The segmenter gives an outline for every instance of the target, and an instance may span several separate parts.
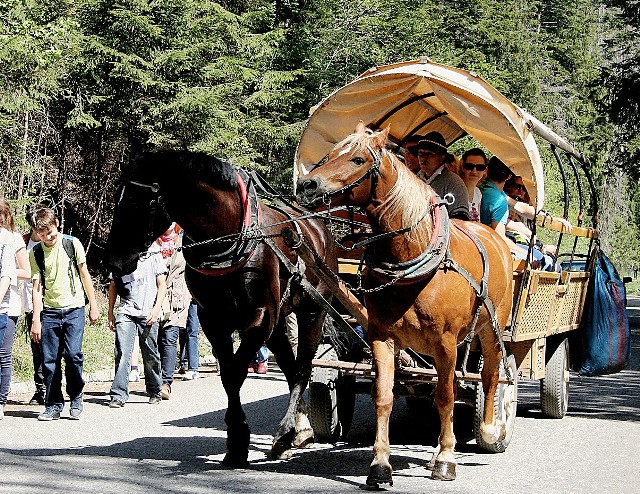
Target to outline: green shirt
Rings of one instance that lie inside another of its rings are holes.
[[[56,243],[50,248],[41,242],[44,254],[45,277],[44,308],[62,309],[84,307],[85,303],[84,289],[78,272],[62,246],[63,234],[59,234]],[[72,237],[78,266],[87,262],[84,248],[77,238]],[[30,250],[29,257],[33,279],[41,280],[40,270],[36,262],[33,249]],[[68,277],[71,270],[73,280]],[[74,296],[72,287],[76,287]],[[70,262],[72,266],[69,271]]]

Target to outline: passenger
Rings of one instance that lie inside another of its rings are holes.
[[[153,244],[147,255],[143,255],[138,261],[134,272],[112,277],[109,287],[108,314],[108,327],[115,335],[115,375],[110,391],[110,408],[120,408],[124,406],[129,396],[128,386],[129,382],[130,362],[134,340],[138,336],[144,369],[146,391],[149,395],[149,404],[158,404],[161,400],[161,363],[158,348],[158,323],[162,302],[166,293],[166,263],[158,253],[157,244]],[[116,300],[120,296],[117,318],[114,312]]]
[[[420,140],[424,138],[424,136],[419,135],[415,135],[406,139],[405,146],[405,164],[412,172],[417,173],[420,171],[420,166],[416,152],[415,148]]]
[[[513,255],[518,259],[527,259],[527,250],[518,246],[506,236],[506,225],[508,221],[509,211],[507,196],[503,189],[506,182],[513,174],[507,166],[494,155],[488,162],[488,175],[480,187],[482,194],[480,213],[481,222],[493,228],[503,239],[509,247]]]
[[[508,184],[505,184],[505,191],[507,194],[507,200],[509,205],[509,209],[513,211],[520,216],[529,221],[533,221],[536,216],[536,210],[531,203],[528,192],[520,176],[513,179],[514,186],[508,188]],[[562,233],[569,233],[573,230],[570,222],[564,218],[560,217],[554,217],[547,213],[541,213],[546,215],[549,220],[559,222],[562,226]],[[521,199],[516,199],[517,196]]]
[[[454,156],[448,152],[444,137],[439,132],[430,132],[421,139],[416,145],[407,147],[410,152],[418,155],[420,170],[417,175],[430,185],[439,196],[444,199],[451,199],[452,203],[447,205],[449,217],[455,219],[469,220],[468,193],[464,183],[458,175],[447,168],[446,164],[454,161]]]
[[[459,173],[468,191],[470,221],[480,221],[480,209],[482,194],[478,186],[484,179],[487,174],[487,157],[483,150],[478,148],[472,148],[464,153],[462,157],[462,162]]]
[[[506,226],[507,236],[513,240],[516,244],[528,250],[531,238],[533,234],[530,227],[531,220],[516,212],[515,209],[510,208],[510,213],[509,220]],[[535,261],[534,266],[539,269],[550,271],[554,270],[556,249],[555,245],[544,245],[536,239],[533,247],[532,254]],[[530,200],[528,192],[520,176],[513,176],[505,183],[504,190],[507,195],[507,199],[515,200],[516,204],[521,203],[526,204],[526,200]],[[528,205],[531,207],[531,215],[535,212],[532,206]],[[569,230],[572,226],[563,219],[569,226]]]

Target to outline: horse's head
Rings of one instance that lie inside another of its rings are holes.
[[[140,254],[146,251],[153,241],[166,231],[171,222],[164,208],[162,193],[157,174],[153,172],[154,168],[154,154],[149,154],[137,161],[134,165],[132,173],[124,179],[116,193],[114,216],[107,244],[108,266],[117,275],[127,274],[134,271]]]
[[[347,204],[365,206],[373,199],[377,183],[381,174],[382,158],[385,149],[389,128],[379,132],[370,132],[361,121],[354,133],[336,145],[329,155],[326,163],[317,167],[307,174],[299,179],[297,185],[297,199],[303,205],[309,207],[316,207],[325,204],[340,205]]]

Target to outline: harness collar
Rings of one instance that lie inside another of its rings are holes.
[[[365,261],[370,273],[380,280],[390,280],[397,279],[399,284],[409,284],[424,280],[430,277],[438,270],[446,255],[450,241],[449,219],[446,208],[446,201],[441,201],[438,196],[434,194],[431,201],[433,209],[433,217],[434,227],[428,247],[418,256],[410,260],[399,263],[386,263],[375,258],[374,249],[368,248],[365,252]]]
[[[252,256],[260,240],[254,235],[249,235],[248,231],[262,227],[262,206],[252,181],[247,173],[240,169],[235,169],[238,181],[238,195],[243,209],[242,222],[237,238],[228,249],[219,253],[207,252],[207,245],[203,245],[199,256],[197,251],[199,247],[186,235],[184,249],[185,257],[188,266],[201,274],[209,276],[219,276],[227,274],[245,265]]]

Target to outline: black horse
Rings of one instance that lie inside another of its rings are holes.
[[[201,325],[218,358],[221,379],[228,398],[228,407],[224,418],[228,428],[225,466],[240,467],[246,465],[250,433],[240,399],[240,389],[247,376],[248,366],[262,344],[266,341],[288,381],[290,392],[288,407],[275,436],[271,453],[272,458],[288,458],[292,445],[303,446],[313,440],[313,433],[306,418],[301,397],[310,376],[311,362],[320,341],[325,314],[285,267],[286,259],[277,257],[273,247],[279,248],[295,267],[299,265],[296,253],[285,245],[280,235],[284,228],[297,228],[291,218],[297,214],[287,209],[263,204],[258,198],[251,179],[245,172],[217,158],[191,152],[161,152],[147,154],[136,160],[117,192],[114,216],[108,243],[108,263],[115,274],[134,271],[139,256],[174,220],[185,230],[184,252],[187,263],[186,280],[197,305]],[[317,220],[295,221],[305,239],[332,269],[336,267],[335,245],[327,229]],[[287,337],[285,315],[293,311],[297,314],[299,341],[296,357]],[[307,280],[326,298],[331,298],[328,288],[310,272],[306,272]],[[234,354],[232,334],[236,329],[241,335],[241,344]]]

